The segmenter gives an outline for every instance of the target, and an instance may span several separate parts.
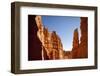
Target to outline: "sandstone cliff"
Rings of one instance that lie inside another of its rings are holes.
[[[88,56],[88,21],[87,17],[81,17],[80,20],[81,20],[80,25],[81,35],[80,40],[80,44],[79,41],[78,37],[79,39],[78,34],[78,30],[75,30],[74,33],[73,43],[72,54],[72,58],[87,58]]]
[[[80,19],[81,23],[80,21],[80,28],[81,36],[79,39],[79,33],[78,28],[75,29],[73,33],[73,39],[72,46],[72,50],[68,51],[66,51],[63,49],[63,45],[60,38],[56,32],[56,31],[49,32],[48,28],[43,25],[41,16],[36,16],[30,15],[28,21],[29,19],[28,36],[28,49],[29,51],[28,56],[28,60],[48,60],[63,59],[83,58],[87,58],[88,56],[88,21],[87,17],[81,17]]]

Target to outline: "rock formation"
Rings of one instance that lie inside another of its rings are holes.
[[[35,17],[37,16],[29,15],[28,18],[28,60],[40,60],[43,58],[41,56],[42,52],[41,54],[42,46],[41,48],[42,44],[40,40],[37,35],[37,33],[39,29],[37,26],[36,22],[35,21]]]
[[[62,54],[63,49],[61,41],[59,37],[54,30],[51,34],[51,39],[52,49],[53,55],[53,59],[58,59],[62,58],[61,54]]]
[[[63,59],[63,54],[62,56],[63,52],[63,48],[60,38],[55,31],[49,32],[47,28],[43,26],[41,16],[35,16],[35,18],[34,16],[32,20],[37,23],[34,24],[37,26],[37,32],[36,30],[35,34],[38,38],[41,43],[40,48],[42,49],[40,50],[39,50],[41,54],[41,56],[39,56],[43,59],[40,60],[54,59]],[[35,52],[36,51],[38,51],[34,49],[34,50],[32,51],[35,51],[31,53],[32,54],[34,55],[32,56],[36,56],[32,53],[36,53]],[[34,28],[33,31],[35,30]],[[37,43],[36,46],[38,45]]]
[[[80,24],[81,38],[79,39],[78,29],[76,28],[74,31],[73,37],[73,41],[72,50],[70,51],[65,51],[63,48],[63,46],[60,38],[57,34],[56,31],[49,32],[48,28],[43,26],[42,21],[42,20],[41,16],[39,16],[29,15],[28,20],[28,60],[49,60],[53,59],[51,60],[60,59],[65,59],[80,58],[87,58],[88,56],[88,25],[87,21],[88,22],[86,17],[81,17],[80,20],[81,21]]]
[[[64,59],[72,59],[72,51],[64,51]]]
[[[79,38],[78,29],[75,29],[74,31],[73,44],[73,48],[76,49],[79,47]]]
[[[80,44],[79,41],[78,36],[78,32],[75,28],[73,41],[72,56],[74,58],[87,58],[88,56],[88,22],[87,17],[81,17],[80,19],[81,23],[80,21],[80,27],[81,33]]]
[[[78,53],[79,43],[79,38],[78,29],[75,29],[74,32],[73,42],[72,55],[73,58],[76,58]]]
[[[88,18],[86,17],[81,17],[81,26],[80,24],[81,33],[80,44],[79,48],[80,46],[80,53],[79,51],[80,56],[78,57],[83,58],[87,58],[88,56]]]

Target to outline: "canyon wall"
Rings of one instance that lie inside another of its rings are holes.
[[[57,34],[56,31],[53,31],[49,32],[48,28],[43,25],[41,16],[37,16],[29,15],[28,21],[29,20],[28,26],[29,24],[28,29],[28,51],[29,49],[28,54],[28,60],[48,60],[63,59],[68,59],[83,58],[87,58],[88,56],[88,21],[87,17],[81,17],[80,20],[80,29],[81,35],[79,38],[79,33],[78,28],[75,29],[73,35],[72,50],[68,51],[67,51],[63,49],[63,45],[60,38]]]
[[[56,31],[49,32],[47,27],[45,27],[43,26],[41,16],[36,16],[35,20],[38,27],[37,35],[39,38],[42,44],[41,48],[42,46],[42,51],[41,49],[42,55],[41,53],[42,57],[42,60],[51,59],[62,59],[63,57],[62,53],[63,55],[63,48],[60,38],[57,34]],[[47,54],[47,58],[46,56]]]
[[[88,18],[86,17],[81,17],[80,20],[81,21],[80,24],[81,37],[80,38],[80,44],[79,41],[78,37],[79,39],[78,34],[78,30],[75,29],[74,34],[73,43],[72,54],[72,58],[87,58],[88,56]]]

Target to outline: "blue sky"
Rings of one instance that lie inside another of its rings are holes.
[[[78,28],[79,32],[80,31],[79,27],[80,29],[80,17],[76,17],[66,16],[42,16],[42,21],[44,26],[47,27],[50,32],[55,31],[56,31],[56,32],[59,36],[61,39],[63,45],[63,49],[67,51],[70,51],[72,48],[73,35],[74,29]]]

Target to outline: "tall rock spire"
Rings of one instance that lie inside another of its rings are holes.
[[[74,32],[73,43],[72,54],[72,58],[87,58],[88,56],[88,18],[86,17],[81,17],[80,20],[81,21],[80,24],[81,37],[80,38],[80,42],[79,44],[78,30],[79,29],[75,29]]]
[[[84,43],[86,44],[87,42],[88,37],[87,39],[88,31],[88,22],[87,17],[81,17],[80,20],[81,18],[81,23],[80,27],[81,31],[81,43]],[[85,41],[86,42],[84,42],[84,41]]]
[[[77,27],[74,31],[73,42],[72,54],[72,58],[77,58],[78,51],[79,45],[79,38],[78,31]]]
[[[73,44],[73,48],[75,49],[79,47],[79,38],[78,31],[77,27],[74,31]]]
[[[82,59],[83,58],[87,58],[88,56],[88,18],[86,17],[82,17],[80,18],[81,20],[81,25],[80,26],[81,32],[80,45],[80,53],[79,53]]]

